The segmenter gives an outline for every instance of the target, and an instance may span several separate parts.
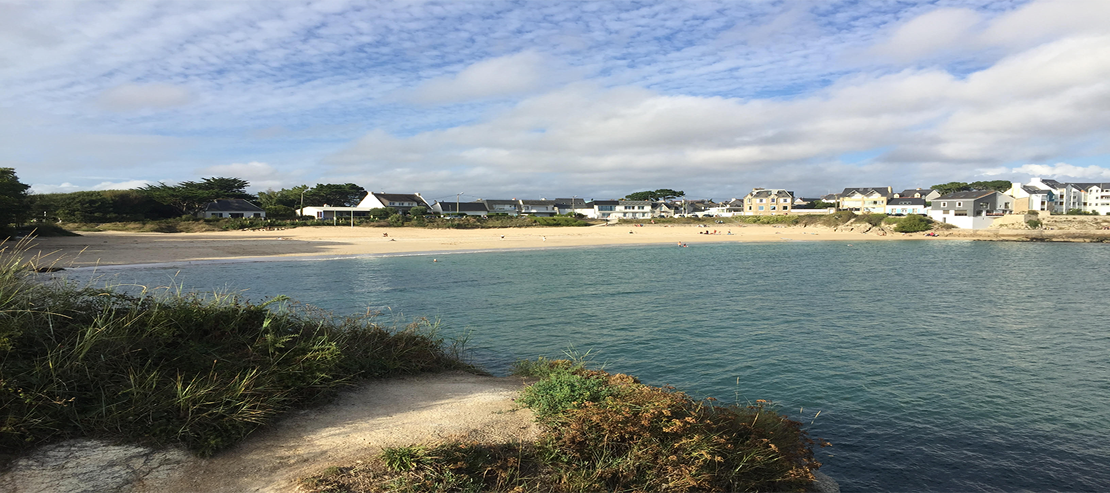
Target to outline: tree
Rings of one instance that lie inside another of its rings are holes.
[[[950,182],[945,184],[933,185],[931,188],[938,191],[942,195],[946,195],[952,193],[971,190],[969,184],[962,182]]]
[[[27,190],[31,187],[19,181],[14,168],[0,168],[0,230],[10,224],[21,224],[27,220],[29,215]]]
[[[968,184],[968,187],[972,190],[976,190],[1006,192],[1012,187],[1012,182],[1005,180],[993,180],[989,181],[979,181]]]
[[[625,197],[628,200],[645,200],[649,201],[662,200],[666,200],[684,196],[684,192],[671,189],[657,189],[659,190],[637,192],[630,194]]]
[[[326,205],[340,207],[356,207],[367,194],[366,190],[362,187],[352,183],[346,184],[318,184],[313,188],[307,191],[305,195],[305,203],[307,207],[309,205],[318,206]]]
[[[239,178],[213,177],[203,178],[201,182],[186,181],[173,186],[162,183],[148,186],[138,189],[159,202],[175,208],[179,214],[186,215],[194,214],[203,209],[206,204],[217,199],[255,199],[253,195],[248,194],[245,190],[250,183]]]

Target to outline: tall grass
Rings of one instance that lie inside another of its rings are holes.
[[[646,386],[630,376],[587,369],[581,361],[540,359],[517,364],[519,374],[541,378],[523,391],[517,402],[533,409],[545,432],[536,443],[491,444],[455,442],[431,446],[410,446],[385,449],[378,465],[340,468],[304,481],[315,491],[461,492],[466,491],[514,492],[533,491],[566,493],[632,491],[715,492],[752,491],[804,491],[815,480],[812,472],[820,466],[811,452],[816,442],[808,437],[801,424],[779,414],[771,403],[762,400],[750,405],[721,406],[710,400],[697,401],[674,389]]]
[[[101,436],[156,443],[182,442],[200,455],[209,455],[232,444],[290,408],[325,401],[341,387],[359,379],[466,367],[458,357],[458,348],[437,336],[435,324],[422,319],[404,328],[385,328],[364,317],[339,318],[279,297],[257,305],[234,294],[148,293],[129,295],[109,288],[81,287],[37,279],[17,246],[6,247],[0,242],[0,455],[10,455],[22,448],[57,439],[79,436]]]

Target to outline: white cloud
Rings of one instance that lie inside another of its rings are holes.
[[[272,189],[278,189],[292,186],[299,174],[280,171],[268,163],[254,161],[245,163],[235,163],[209,166],[196,171],[204,177],[218,176],[231,177],[247,180],[250,184],[249,189],[257,191]]]
[[[1103,0],[1051,0],[1033,2],[998,17],[978,37],[978,41],[985,44],[1020,48],[1032,46],[1063,37],[1106,34],[1110,32],[1110,2]]]
[[[873,47],[871,51],[874,55],[900,62],[910,62],[938,54],[962,48],[968,41],[975,27],[981,20],[980,15],[973,10],[960,8],[942,8],[918,16],[897,27],[886,41]]]
[[[506,98],[531,93],[567,81],[574,71],[562,67],[558,67],[559,63],[534,51],[524,51],[515,54],[484,60],[468,66],[453,76],[443,76],[426,81],[411,91],[402,92],[403,97],[414,102],[427,104],[448,103],[495,98]]]
[[[104,91],[98,99],[98,106],[111,111],[132,111],[146,109],[166,109],[189,104],[193,99],[192,93],[186,88],[168,84],[124,84]]]
[[[1057,179],[1063,181],[1110,181],[1110,168],[1091,165],[1084,167],[1076,166],[1065,163],[1057,163],[1052,165],[1036,164],[1027,164],[1013,168],[1003,168],[1007,173]]]

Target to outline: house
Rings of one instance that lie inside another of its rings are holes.
[[[982,229],[990,226],[996,218],[1012,212],[1014,197],[994,191],[965,191],[944,195],[932,201],[932,205],[927,214],[936,221],[951,224],[964,229]]]
[[[914,189],[907,189],[893,194],[893,198],[919,198],[923,199],[927,202],[929,202],[936,198],[940,197],[942,195],[939,191],[932,189],[927,189],[918,188]]]
[[[1107,215],[1105,214],[1110,214],[1110,183],[1069,183],[1069,188],[1078,190],[1080,200],[1076,201],[1077,207],[1064,210],[1079,209],[1084,212]]]
[[[570,198],[555,198],[555,207],[558,214],[568,214],[573,212],[577,209],[585,208],[586,200],[581,198],[574,197]]]
[[[575,210],[589,218],[610,220],[629,219],[648,219],[654,216],[656,210],[651,201],[620,200],[595,200],[585,205],[592,207],[590,209],[580,210]]]
[[[767,215],[788,214],[792,208],[794,200],[793,193],[784,189],[773,189],[755,188],[743,198],[743,215]]]
[[[1053,212],[1057,210],[1057,195],[1053,190],[1038,188],[1032,185],[1026,185],[1016,182],[1012,182],[1011,187],[1006,193],[1015,199],[1013,207],[1014,212],[1042,211]]]
[[[893,197],[892,187],[887,187],[873,187],[845,188],[841,194],[837,206],[838,210],[846,210],[861,213],[885,213],[886,202]]]
[[[727,201],[723,201],[708,209],[707,212],[718,217],[731,217],[737,215],[743,215],[744,210],[744,203],[743,199],[733,198]]]
[[[526,200],[522,199],[520,201],[520,214],[542,217],[550,217],[555,216],[558,212],[555,206],[555,201],[543,199],[537,200]]]
[[[355,218],[368,217],[370,208],[331,206],[325,205],[323,206],[305,206],[299,215],[304,216],[310,216],[318,220],[336,220],[347,219],[352,220]]]
[[[653,213],[653,217],[674,217],[678,211],[681,211],[681,207],[673,203],[669,203],[665,201],[660,201],[652,203]]]
[[[896,197],[888,200],[885,209],[884,213],[890,215],[903,215],[914,214],[927,215],[926,199],[922,198],[900,198]]]
[[[411,208],[419,206],[425,207],[430,209],[430,205],[426,201],[419,193],[407,194],[399,194],[370,192],[354,209],[367,211],[377,208],[392,208],[403,214],[407,214]]]
[[[455,202],[447,201],[445,202],[437,201],[431,206],[431,211],[437,214],[444,215],[456,215],[479,216],[483,217],[487,216],[489,210],[486,203],[480,202]]]
[[[478,202],[486,203],[489,215],[490,214],[516,216],[520,214],[521,210],[520,201],[516,199],[507,200],[499,199],[479,199]]]
[[[266,214],[264,209],[244,199],[218,199],[207,204],[199,216],[203,218],[265,218]]]

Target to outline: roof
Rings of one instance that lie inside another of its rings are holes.
[[[615,206],[620,204],[620,201],[616,200],[595,200],[591,203],[596,206],[599,206],[597,205]]]
[[[519,202],[524,205],[555,205],[555,200],[531,200],[523,199]]]
[[[619,200],[619,205],[650,205],[651,203],[650,201],[642,200]]]
[[[793,193],[783,189],[757,189],[759,190],[754,190],[745,197],[768,197],[772,195],[786,195],[793,196]]]
[[[934,200],[934,202],[938,200],[964,200],[979,199],[999,192],[991,191],[961,191],[942,196]]]
[[[584,198],[557,198],[553,200],[561,206],[584,207],[586,202]]]
[[[401,194],[379,193],[369,192],[384,204],[391,202],[415,202],[418,204],[425,204],[426,202],[417,194]]]
[[[1060,182],[1059,181],[1050,179],[1042,179],[1041,182],[1050,187],[1057,189],[1065,188],[1068,184]]]
[[[925,206],[925,198],[915,198],[911,197],[909,198],[896,198],[890,199],[887,203],[887,205],[906,206]]]
[[[821,200],[827,202],[834,202],[838,199],[840,198],[841,194],[833,193],[832,193],[821,196]]]
[[[487,204],[480,202],[463,202],[439,201],[437,203],[443,212],[488,212]]]
[[[264,212],[264,209],[243,199],[219,199],[207,204],[205,208],[205,212]]]
[[[854,188],[845,188],[840,196],[845,197],[857,192],[863,195],[877,194],[886,197],[890,197],[892,194],[889,187],[858,187]]]
[[[1022,185],[1021,187],[1024,192],[1031,194],[1044,194],[1046,195],[1052,192],[1049,190],[1044,190],[1040,189],[1027,185]]]
[[[902,197],[911,196],[915,194],[927,195],[933,192],[933,189],[924,189],[918,188],[916,189],[907,189],[902,191],[897,194]]]
[[[1070,183],[1070,185],[1080,189],[1088,189],[1092,187],[1098,187],[1102,189],[1106,189],[1110,188],[1110,183]]]

